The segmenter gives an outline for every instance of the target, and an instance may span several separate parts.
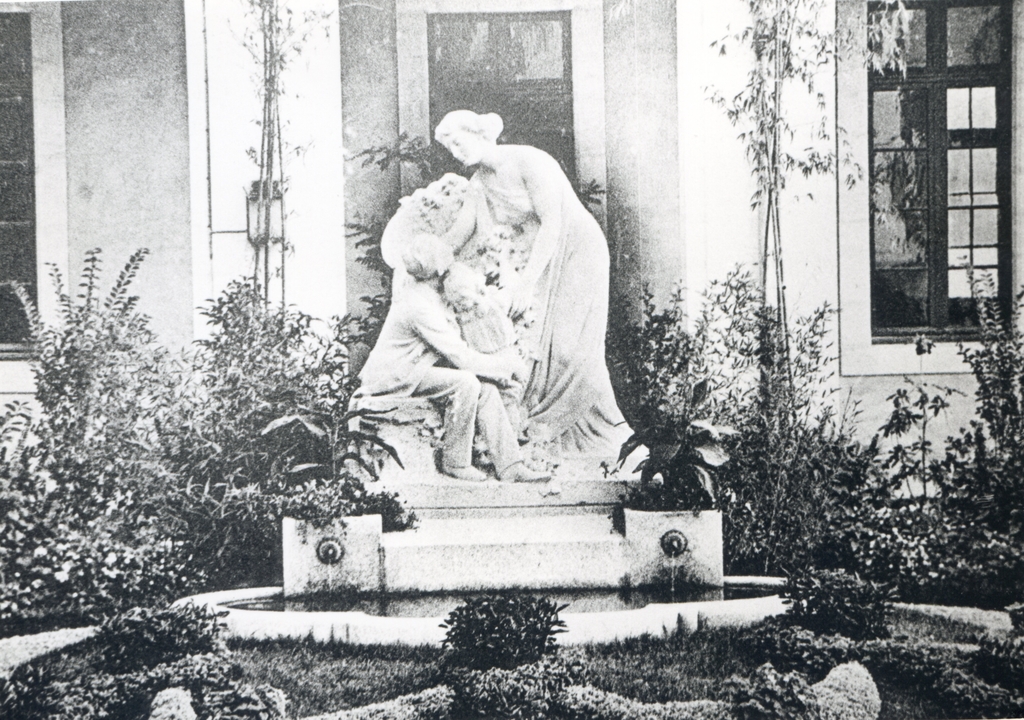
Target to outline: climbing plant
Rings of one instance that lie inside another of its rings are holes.
[[[728,99],[718,91],[712,92],[712,100],[721,107],[732,124],[741,128],[740,138],[756,184],[750,204],[764,214],[760,236],[759,271],[765,305],[770,301],[769,287],[774,285],[774,305],[784,332],[785,353],[790,353],[780,199],[791,177],[798,174],[804,177],[836,173],[840,166],[846,168],[845,182],[852,186],[861,174],[842,141],[837,151],[836,135],[843,136],[829,112],[826,92],[818,84],[820,71],[846,53],[846,61],[855,61],[856,48],[863,48],[865,44],[837,35],[830,18],[825,16],[826,3],[822,0],[746,0],[750,21],[742,30],[712,44],[723,56],[731,46],[741,48],[753,59],[743,90]],[[909,20],[902,0],[889,0],[870,13],[866,53],[860,59],[867,70],[904,72],[903,51]],[[817,111],[812,123],[798,125],[792,120],[793,109],[805,101],[809,95]]]
[[[285,196],[287,188],[287,177],[284,171],[286,153],[302,154],[304,147],[290,146],[283,140],[282,128],[287,125],[282,121],[279,100],[285,94],[284,74],[291,62],[300,55],[307,40],[319,28],[329,33],[330,12],[309,10],[299,15],[283,0],[243,0],[248,22],[241,41],[258,67],[254,81],[261,106],[261,116],[257,123],[261,130],[260,147],[249,147],[246,152],[258,167],[258,177],[249,190],[249,202],[256,206],[254,227],[249,227],[249,237],[254,249],[255,264],[253,277],[267,299],[272,271],[270,259],[272,245],[279,242],[283,258],[287,246],[285,227]],[[282,279],[282,301],[285,286]]]

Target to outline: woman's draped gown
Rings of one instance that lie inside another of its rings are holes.
[[[608,246],[599,224],[580,202],[564,174],[559,179],[561,210],[561,229],[556,249],[536,288],[533,302],[534,326],[524,339],[534,363],[524,395],[524,407],[540,438],[549,437],[557,450],[568,455],[616,455],[622,441],[630,432],[616,403],[605,360],[605,336],[608,317],[609,263]],[[485,179],[476,173],[470,187],[484,203],[491,222],[520,229],[529,248],[540,224],[526,187],[518,176],[506,181],[495,174]]]

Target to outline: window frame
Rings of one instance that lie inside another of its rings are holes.
[[[995,144],[997,161],[996,192],[999,215],[997,246],[998,303],[1007,310],[1012,300],[1012,272],[1011,230],[1013,209],[1010,184],[1012,117],[1011,93],[1012,5],[1006,0],[908,0],[907,10],[921,9],[927,12],[926,40],[927,62],[925,66],[908,67],[905,77],[894,71],[879,73],[868,70],[868,183],[873,181],[877,153],[890,151],[875,148],[873,127],[875,92],[922,89],[927,95],[927,141],[922,153],[926,159],[926,224],[928,236],[925,261],[928,285],[927,324],[913,326],[881,325],[876,314],[876,275],[887,270],[876,266],[875,222],[873,205],[870,225],[871,311],[872,341],[876,343],[905,343],[922,334],[939,341],[967,341],[977,337],[977,326],[951,325],[949,321],[948,264],[948,182],[947,152],[952,148],[948,135],[946,98],[948,89],[994,85],[996,110]],[[999,23],[1001,59],[995,64],[947,66],[947,13],[950,8],[999,6],[1003,15]],[[870,2],[867,13],[881,9],[882,3]]]
[[[33,141],[35,209],[36,286],[38,291],[38,309],[44,320],[53,321],[60,316],[55,294],[50,291],[50,268],[55,268],[67,278],[69,269],[68,217],[68,190],[63,33],[61,3],[52,2],[0,3],[0,13],[27,13],[30,17],[31,36]],[[0,353],[0,395],[29,395],[35,390],[29,363],[30,347],[27,343],[12,346]]]
[[[931,354],[917,355],[911,337],[902,342],[873,337],[871,325],[871,228],[869,184],[865,177],[869,162],[868,74],[867,70],[868,0],[835,0],[836,30],[840,47],[836,59],[836,153],[840,160],[840,171],[836,175],[836,209],[839,371],[841,376],[869,378],[874,376],[925,375],[958,375],[970,372],[960,354],[961,347],[974,347],[972,342],[960,342],[948,337],[937,337]],[[1011,172],[1010,211],[1011,290],[1019,286],[1024,274],[1024,174]],[[1024,55],[1019,46],[1011,49],[1010,87],[1011,101],[1010,128],[1024,128]],[[1024,0],[1013,0],[1011,12],[1012,35],[1024,38]],[[1011,168],[1024,168],[1024,144],[1011,138]]]
[[[0,167],[25,166],[28,184],[26,188],[28,197],[24,199],[25,214],[16,213],[9,217],[4,211],[4,206],[0,203],[0,230],[17,228],[28,229],[28,242],[31,247],[32,257],[31,278],[13,276],[10,281],[23,283],[32,299],[38,306],[39,288],[38,230],[35,179],[36,172],[35,149],[35,110],[33,32],[33,18],[29,12],[5,12],[3,15],[22,22],[25,26],[17,29],[25,34],[23,38],[27,51],[27,68],[24,78],[6,84],[0,77],[0,101],[20,102],[27,105],[27,127],[18,128],[27,136],[26,154],[23,158],[13,159],[0,157]],[[27,335],[19,340],[7,340],[0,338],[0,358],[21,357],[27,353],[29,339]],[[5,294],[11,291],[4,289]],[[27,324],[24,330],[28,332]]]

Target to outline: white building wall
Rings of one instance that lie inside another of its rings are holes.
[[[839,267],[866,279],[868,231],[867,177],[846,190],[844,167],[839,176],[791,177],[781,204],[786,294],[791,318],[806,314],[826,303],[842,313],[833,320],[829,341],[838,360],[842,348],[844,360],[831,366],[842,398],[859,403],[859,430],[869,437],[888,415],[887,397],[904,382],[904,375],[959,389],[967,395],[954,397],[947,428],[938,427],[939,434],[957,427],[973,414],[973,382],[966,365],[959,361],[955,343],[941,343],[934,357],[919,363],[911,345],[871,345],[869,284],[861,282],[841,297]],[[749,207],[754,185],[738,134],[747,128],[730,126],[723,111],[710,100],[715,91],[729,99],[744,88],[753,58],[729,37],[749,24],[746,2],[727,0],[723,2],[678,3],[680,128],[682,164],[682,224],[686,255],[687,304],[692,317],[710,281],[722,278],[740,262],[756,276],[764,213]],[[849,156],[867,172],[867,94],[843,83],[843,69],[840,65],[839,122],[851,145],[839,148],[839,157]],[[804,88],[794,86],[785,89],[788,119],[798,132],[808,132],[822,114]],[[831,133],[836,134],[836,68],[831,62],[820,70],[815,88],[825,94]],[[866,88],[866,73],[862,61],[851,60],[845,68],[847,76]],[[821,12],[825,32],[836,26],[836,2],[832,1]],[[865,0],[838,0],[841,9],[867,13]],[[854,353],[868,353],[868,361],[850,362]],[[859,333],[860,345],[849,343],[849,333]],[[848,203],[841,217],[840,198],[845,192]],[[725,55],[713,43],[726,39]],[[854,32],[867,38],[861,25]],[[852,218],[850,208],[859,209]]]
[[[326,0],[291,0],[287,5],[299,19],[308,11],[329,15],[312,26],[298,56],[294,56],[282,78],[286,91],[280,102],[283,135],[286,143],[285,174],[288,179],[286,233],[291,249],[285,259],[285,300],[303,311],[324,319],[345,313],[344,228],[344,150],[341,131],[340,57],[337,3]],[[210,193],[212,225],[212,277],[209,297],[220,292],[230,281],[253,272],[253,253],[246,237],[246,190],[258,176],[258,167],[247,155],[247,148],[259,148],[261,107],[257,96],[258,66],[241,41],[252,20],[244,14],[244,2],[205,2],[205,15],[209,110]]]

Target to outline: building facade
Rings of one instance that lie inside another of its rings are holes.
[[[427,138],[444,112],[460,106],[504,115],[507,141],[541,146],[557,158],[573,180],[605,191],[599,211],[612,255],[611,321],[635,316],[645,286],[662,302],[681,284],[688,309],[698,308],[703,289],[739,264],[757,265],[764,212],[750,208],[755,186],[736,128],[711,98],[734,96],[746,83],[752,58],[721,40],[748,22],[745,2],[653,0],[289,0],[288,8],[329,18],[311,30],[286,73],[281,108],[288,153],[287,225],[291,249],[283,261],[285,299],[318,317],[358,311],[379,282],[363,264],[345,225],[383,215],[423,180],[411,165],[366,166],[358,151],[408,138]],[[791,179],[781,205],[789,303],[794,316],[827,303],[839,310],[833,327],[838,382],[863,404],[866,429],[878,427],[884,399],[906,374],[925,374],[938,383],[972,389],[957,348],[971,340],[970,276],[1007,302],[1024,280],[1021,227],[1024,151],[1014,137],[1024,126],[1020,40],[1024,35],[1023,0],[907,0],[906,75],[872,72],[867,65],[869,3],[864,0],[830,0],[821,16],[824,29],[840,39],[840,53],[821,65],[814,80],[825,106],[793,89],[790,121],[800,132],[826,117],[832,151],[842,160],[837,174]],[[30,287],[45,315],[52,313],[49,267],[75,279],[88,249],[101,247],[110,272],[139,246],[151,249],[136,288],[165,345],[182,348],[205,331],[196,309],[234,278],[252,272],[253,256],[247,239],[245,190],[258,174],[246,150],[259,146],[257,67],[242,43],[249,20],[244,0],[81,0],[0,4],[0,275]],[[22,322],[9,294],[0,298],[0,394],[31,393]],[[937,342],[931,354],[917,355],[913,339],[923,334]]]

